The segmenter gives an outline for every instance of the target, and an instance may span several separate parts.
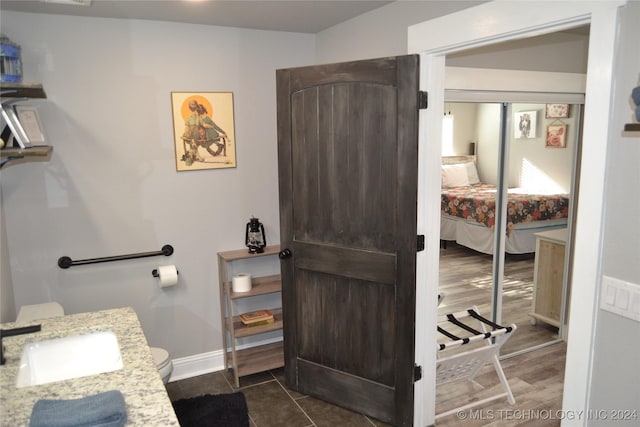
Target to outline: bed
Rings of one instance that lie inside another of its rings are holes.
[[[443,158],[442,177],[440,240],[452,241],[482,253],[493,254],[494,240],[496,186],[480,182],[475,165],[475,156],[455,156]],[[513,254],[535,253],[535,233],[566,227],[569,208],[569,194],[530,194],[518,188],[509,188],[508,193],[507,218],[507,226],[505,242],[505,252]]]

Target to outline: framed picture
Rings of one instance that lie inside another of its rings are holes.
[[[545,118],[569,118],[569,104],[546,104],[546,109]]]
[[[16,105],[15,110],[21,125],[31,145],[42,145],[46,144],[45,138],[36,107],[23,105]]]
[[[546,145],[545,146],[549,148],[566,148],[566,139],[567,125],[563,124],[559,124],[557,125],[547,125]]]
[[[17,142],[20,148],[27,148],[32,146],[26,133],[18,117],[14,108],[11,104],[7,104],[1,106],[2,124],[2,135],[4,139],[6,135],[5,143],[9,143],[9,137],[13,137],[13,141]]]
[[[514,137],[517,139],[531,139],[537,137],[537,111],[528,111],[524,112],[518,112],[514,113]]]
[[[228,168],[236,168],[236,155],[234,125],[234,117],[233,96],[232,92],[171,92],[174,132],[174,140],[177,171]]]

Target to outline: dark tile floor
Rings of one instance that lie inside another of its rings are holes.
[[[311,426],[324,427],[348,426],[353,427],[378,427],[389,426],[384,423],[305,395],[289,389],[284,384],[283,369],[240,378],[240,389],[234,388],[232,374],[225,372],[217,372],[173,382],[168,383],[166,387],[171,401],[207,394],[220,394],[241,391],[245,396],[248,405],[251,427],[307,427]]]

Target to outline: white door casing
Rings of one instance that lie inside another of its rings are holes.
[[[418,214],[417,233],[426,235],[426,250],[417,254],[416,363],[423,366],[423,379],[415,384],[415,426],[425,426],[434,424],[435,408],[435,356],[439,251],[440,143],[442,130],[440,120],[443,114],[446,53],[559,31],[590,23],[589,56],[587,74],[581,175],[580,179],[582,191],[578,200],[579,209],[576,220],[572,283],[578,283],[571,295],[571,323],[581,326],[569,329],[563,404],[564,413],[588,410],[592,365],[593,345],[601,275],[601,251],[605,169],[614,83],[613,72],[618,10],[626,1],[606,1],[576,1],[554,2],[552,12],[535,1],[494,1],[408,27],[408,53],[421,53],[421,89],[429,92],[429,108],[421,112],[419,132]],[[583,417],[562,420],[562,426],[581,426],[587,423]]]

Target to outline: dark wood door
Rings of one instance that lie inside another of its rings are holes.
[[[291,256],[282,260],[283,302],[286,381],[289,387],[396,425],[411,425],[413,420],[413,395],[415,304],[416,225],[417,218],[418,56],[399,57],[281,70],[277,71],[278,140],[281,233],[281,247],[289,249]]]

